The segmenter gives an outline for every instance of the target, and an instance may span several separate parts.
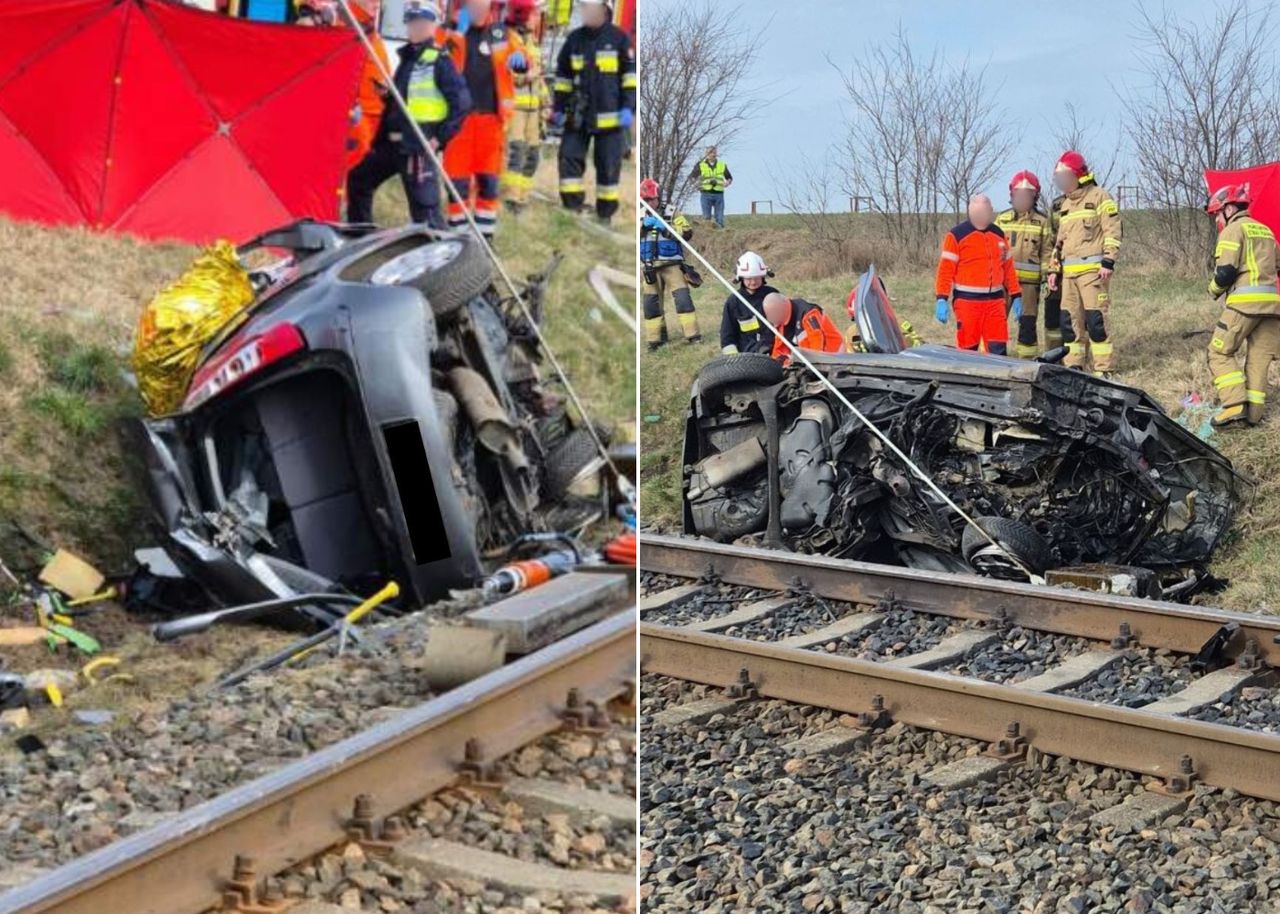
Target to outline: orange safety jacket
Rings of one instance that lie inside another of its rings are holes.
[[[347,168],[353,167],[363,159],[371,147],[377,134],[386,105],[385,96],[387,90],[384,74],[392,71],[384,41],[373,27],[371,18],[363,7],[353,7],[359,26],[364,29],[381,65],[366,55],[362,67],[356,104],[354,108],[347,143]]]
[[[837,327],[818,305],[799,299],[790,300],[791,312],[789,319],[776,329],[798,349],[825,352],[837,352],[845,350],[844,338]],[[776,335],[773,339],[772,357],[788,365],[791,360],[791,351]]]
[[[973,299],[985,300],[1020,295],[1021,289],[1011,251],[1003,231],[995,223],[980,231],[967,220],[952,229],[944,236],[935,283],[935,293],[938,298]]]
[[[530,55],[517,31],[499,23],[484,26],[489,35],[491,51],[490,58],[494,71],[495,86],[498,98],[498,114],[503,125],[511,119],[515,109],[516,88],[514,76],[508,63],[511,53],[522,52],[528,62]],[[465,75],[467,45],[466,36],[454,30],[439,29],[436,38],[437,46],[447,50],[459,73]]]

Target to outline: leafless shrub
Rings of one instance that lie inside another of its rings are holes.
[[[1054,145],[1041,151],[1041,161],[1055,162],[1062,152],[1069,149],[1079,151],[1084,155],[1098,183],[1109,188],[1118,177],[1115,169],[1120,156],[1117,147],[1117,137],[1104,134],[1098,121],[1084,116],[1074,102],[1068,101],[1062,110],[1048,120]],[[1047,193],[1053,193],[1050,184],[1051,176],[1044,176],[1044,188]]]
[[[1245,4],[1218,5],[1210,22],[1191,22],[1172,16],[1168,10],[1139,5],[1136,49],[1143,79],[1124,97],[1138,180],[1154,212],[1152,230],[1140,241],[1170,266],[1201,266],[1212,248],[1213,227],[1201,212],[1205,197],[1204,170],[1239,168],[1273,159],[1280,126],[1280,80],[1272,53],[1273,27],[1270,14]]]
[[[840,74],[851,107],[846,136],[842,146],[847,193],[874,196],[886,236],[911,262],[926,263],[935,256],[941,235],[964,209],[967,198],[985,187],[995,178],[1012,145],[1007,131],[1001,130],[1005,112],[998,103],[998,87],[989,82],[986,69],[969,61],[949,65],[937,50],[925,58],[914,52],[904,28],[900,27],[895,38],[854,61],[846,71],[829,59]]]
[[[705,0],[686,3],[651,5],[645,9],[643,25],[644,52],[640,57],[640,157],[642,172],[656,179],[672,201],[681,202],[693,188],[688,178],[692,167],[707,145],[728,146],[749,117],[756,116],[767,102],[750,77],[758,58],[752,45],[769,24],[760,25],[757,17],[742,15],[737,8]]]

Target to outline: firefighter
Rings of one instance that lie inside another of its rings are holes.
[[[1093,370],[1098,376],[1109,377],[1114,370],[1115,363],[1109,316],[1111,279],[1121,242],[1121,221],[1116,203],[1097,183],[1081,153],[1069,149],[1055,164],[1054,181],[1063,196],[1057,207],[1058,229],[1050,265],[1049,288],[1062,287],[1061,326],[1063,340],[1068,350],[1064,364],[1083,369],[1091,357]]]
[[[997,215],[996,224],[1003,232],[1009,246],[1022,293],[1021,315],[1018,319],[1015,355],[1020,358],[1035,358],[1039,353],[1037,334],[1037,319],[1040,301],[1040,290],[1053,248],[1053,234],[1049,217],[1037,209],[1041,187],[1037,175],[1025,169],[1014,175],[1009,184],[1011,208]],[[1045,315],[1045,349],[1051,349],[1061,345],[1060,321],[1055,309],[1052,319],[1046,306]]]
[[[702,340],[687,278],[682,242],[692,239],[692,228],[685,216],[668,207],[664,218],[670,230],[656,217],[646,212],[642,212],[640,238],[640,256],[643,278],[643,307],[646,335],[649,351],[654,351],[667,342],[663,303],[666,293],[670,292],[685,340],[691,344]],[[647,178],[640,183],[640,197],[649,206],[661,212],[660,189],[655,179]]]
[[[627,34],[610,22],[612,10],[609,0],[582,0],[580,5],[583,25],[568,34],[557,60],[552,123],[562,134],[558,158],[560,200],[565,208],[579,210],[586,200],[584,176],[588,151],[592,151],[596,177],[596,217],[607,225],[619,206],[621,163],[627,148],[627,133],[634,121],[636,86],[635,56]]]
[[[541,52],[532,33],[533,17],[540,9],[540,0],[509,0],[506,15],[507,26],[515,30],[525,47],[527,66],[525,72],[514,74],[514,110],[507,129],[507,160],[503,180],[506,190],[506,205],[516,213],[525,205],[540,163],[544,116],[550,99],[543,73]]]
[[[441,17],[434,0],[407,0],[403,11],[409,40],[397,50],[399,60],[393,79],[413,118],[435,150],[448,149],[472,103],[466,85],[450,59],[434,44],[433,37]],[[374,195],[378,187],[393,175],[400,174],[408,200],[411,220],[437,228],[445,228],[440,214],[438,181],[432,159],[424,152],[399,106],[394,104],[385,111],[370,151],[349,174],[347,185],[349,223],[372,223]]]
[[[1261,422],[1265,408],[1268,367],[1280,354],[1280,291],[1277,286],[1277,246],[1272,230],[1249,215],[1250,191],[1248,184],[1226,186],[1210,196],[1205,212],[1214,217],[1219,234],[1214,253],[1216,267],[1207,289],[1215,299],[1225,296],[1225,305],[1214,330],[1208,350],[1208,362],[1221,408],[1210,422],[1217,428],[1245,419],[1252,426]],[[1243,372],[1235,357],[1241,348],[1247,346]]]
[[[506,159],[506,125],[514,112],[515,74],[528,71],[527,53],[518,35],[501,22],[489,22],[493,0],[463,0],[454,29],[444,33],[443,41],[457,69],[464,75],[472,100],[472,108],[464,120],[456,140],[445,150],[444,169],[465,205],[451,196],[448,205],[448,225],[454,227],[465,225],[468,208],[482,234],[491,237],[496,230],[500,196],[500,178]]]
[[[981,193],[969,199],[968,219],[950,230],[944,237],[935,281],[936,303],[935,316],[938,321],[945,324],[950,310],[948,300],[953,299],[956,319],[956,346],[961,349],[978,350],[984,343],[988,352],[999,355],[1007,354],[1008,328],[1005,296],[1010,296],[1010,313],[1018,320],[1021,316],[1021,289],[1007,241],[1002,230],[993,223],[994,210],[989,197]]]
[[[743,304],[735,294],[730,294],[724,304],[720,335],[722,354],[734,354],[752,352],[770,352],[772,336],[763,329],[755,314]],[[764,297],[779,290],[767,284],[766,280],[774,275],[757,253],[748,250],[738,260],[734,279],[739,285],[739,292],[759,313],[762,309]]]
[[[766,294],[762,303],[763,315],[776,330],[798,349],[822,352],[839,352],[844,350],[844,340],[839,330],[819,306],[801,299],[790,299],[778,292]],[[779,337],[769,334],[772,341],[771,356],[785,364],[791,363],[792,352]]]

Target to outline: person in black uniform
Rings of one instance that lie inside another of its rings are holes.
[[[734,354],[752,352],[771,353],[774,337],[765,328],[760,320],[734,295],[730,294],[725,301],[721,325],[720,340],[723,354]],[[739,258],[735,277],[740,287],[741,294],[762,315],[765,296],[779,291],[765,281],[773,275],[758,254],[748,251]]]
[[[399,61],[393,79],[413,118],[438,153],[458,131],[471,103],[468,87],[448,56],[435,46],[433,36],[441,17],[435,0],[409,0],[403,10],[409,41],[398,50]],[[399,105],[390,99],[371,149],[347,177],[347,221],[353,223],[373,223],[373,199],[378,187],[395,174],[401,175],[412,220],[439,229],[445,228],[440,208],[438,179],[432,159],[427,156]]]
[[[627,147],[627,134],[634,121],[636,86],[635,54],[627,34],[610,22],[612,10],[608,0],[580,0],[583,25],[569,33],[558,56],[554,85],[552,125],[563,131],[558,156],[560,198],[565,209],[579,210],[585,202],[584,176],[588,151],[592,151],[596,175],[596,217],[607,224],[619,206],[621,163]]]

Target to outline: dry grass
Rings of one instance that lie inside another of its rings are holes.
[[[113,430],[114,420],[141,408],[122,376],[139,310],[152,294],[185,268],[195,250],[181,245],[156,245],[82,230],[50,229],[0,220],[0,251],[4,251],[5,281],[0,287],[0,555],[13,567],[31,569],[48,546],[65,546],[110,570],[123,569],[132,549],[148,540],[141,498],[127,472],[127,459]],[[629,331],[609,313],[594,315],[597,301],[585,281],[587,271],[600,262],[631,271],[634,250],[561,211],[554,202],[554,155],[549,155],[539,176],[545,200],[536,201],[518,222],[504,220],[496,245],[517,280],[542,268],[554,249],[566,254],[548,295],[546,332],[593,415],[614,425],[622,436],[634,435],[635,348]],[[378,201],[378,216],[389,225],[406,219],[397,182],[388,182]],[[623,233],[633,225],[634,196],[625,201],[617,223]],[[620,300],[629,301],[630,290],[620,290]],[[633,184],[629,167],[622,186]]]
[[[1122,264],[1113,284],[1114,321],[1121,380],[1144,388],[1176,417],[1184,414],[1183,400],[1192,395],[1212,403],[1212,387],[1203,355],[1208,336],[1184,338],[1183,333],[1211,327],[1218,309],[1204,291],[1205,278],[1184,278],[1146,266],[1132,269]],[[708,276],[708,283],[694,293],[705,341],[696,347],[678,343],[641,357],[642,477],[641,512],[647,523],[668,529],[680,525],[680,452],[689,385],[699,366],[718,354],[718,326],[726,290]],[[1272,415],[1260,428],[1215,434],[1211,441],[1258,483],[1253,499],[1218,554],[1213,570],[1231,580],[1231,586],[1214,601],[1235,609],[1271,611],[1280,585],[1280,435],[1276,434],[1280,416]],[[732,216],[725,231],[711,231],[698,225],[695,243],[721,271],[731,270],[734,258],[744,249],[766,240],[772,252],[765,256],[778,275],[772,282],[785,292],[820,303],[842,328],[848,323],[843,304],[855,277],[849,271],[817,279],[791,273],[791,255],[803,260],[806,245],[799,227],[778,216],[768,239],[762,239],[771,218],[745,217],[744,227]],[[933,318],[932,272],[917,269],[910,272],[888,272],[885,279],[900,317],[910,320],[929,342],[952,343],[954,325],[940,326]],[[1198,431],[1212,410],[1208,405],[1188,411],[1183,420]],[[668,317],[674,339],[680,337],[669,302]]]

